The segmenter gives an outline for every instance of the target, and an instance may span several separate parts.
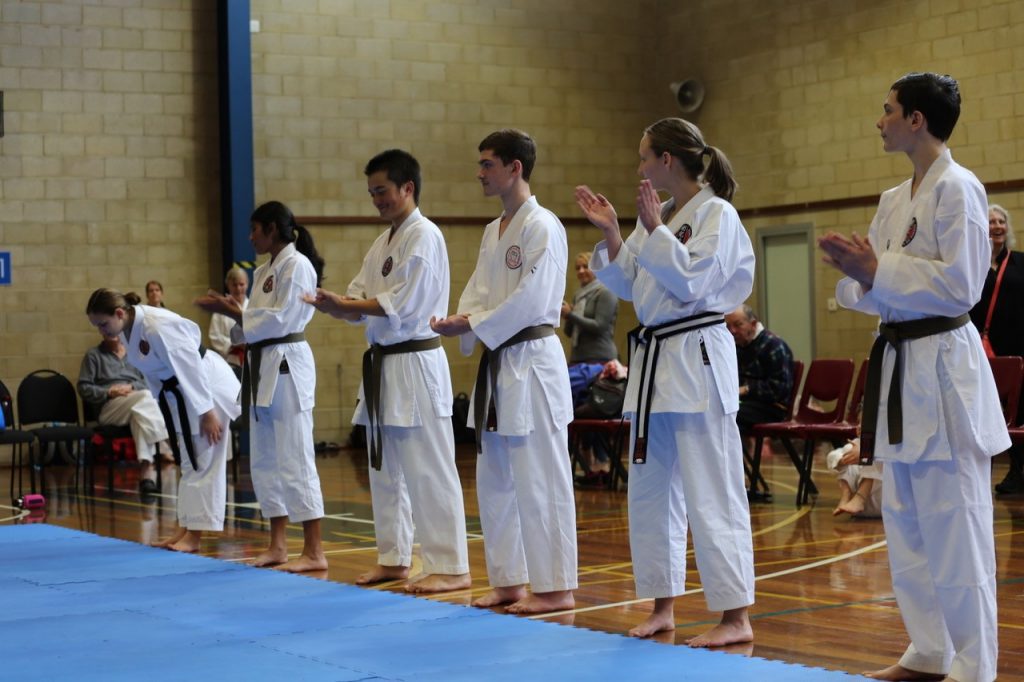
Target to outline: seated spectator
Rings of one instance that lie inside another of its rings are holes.
[[[833,511],[834,517],[846,513],[854,517],[865,518],[881,518],[882,492],[882,475],[880,462],[865,466],[859,464],[860,448],[858,438],[829,453],[826,458],[827,467],[837,473],[840,492],[840,502]]]
[[[140,489],[143,494],[152,494],[156,492],[154,461],[160,443],[168,439],[165,422],[156,400],[148,388],[143,376],[136,368],[126,362],[127,351],[118,335],[105,337],[98,346],[88,349],[82,361],[77,386],[78,391],[83,401],[92,407],[100,425],[129,425],[140,464]]]
[[[737,415],[737,421],[742,435],[747,436],[755,424],[779,421],[788,419],[787,408],[793,386],[793,355],[787,344],[769,331],[759,322],[753,310],[746,304],[725,316],[727,326],[736,341],[738,365],[740,406]]]
[[[574,407],[578,407],[584,401],[588,387],[602,372],[606,363],[617,359],[618,354],[614,339],[615,320],[617,316],[618,298],[599,281],[589,267],[592,252],[581,252],[575,258],[575,272],[581,287],[575,293],[571,304],[563,301],[561,311],[564,332],[570,339],[569,371]],[[585,486],[604,486],[607,482],[610,470],[610,461],[606,450],[601,442],[590,434],[584,434],[580,444],[580,462],[586,472],[577,482]]]
[[[147,305],[157,307],[165,308],[166,306],[163,300],[164,291],[161,283],[155,280],[152,280],[146,283],[146,291]]]
[[[234,320],[219,313],[214,313],[211,318],[208,336],[211,347],[225,359],[240,378],[245,348],[245,344],[233,344],[231,338],[231,330],[236,324]],[[248,276],[245,270],[236,266],[230,269],[226,275],[225,282],[228,295],[238,303],[242,311],[246,310],[249,301],[247,296],[248,284]]]

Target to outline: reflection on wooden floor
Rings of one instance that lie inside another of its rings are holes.
[[[752,505],[758,603],[752,608],[756,643],[736,648],[735,653],[854,672],[877,668],[895,661],[908,643],[892,596],[881,520],[835,519],[831,513],[839,494],[827,471],[815,471],[821,493],[815,504],[797,510],[793,503],[796,475],[784,455],[766,460],[764,470],[776,494],[774,503]],[[576,611],[548,618],[556,621],[609,632],[624,632],[646,615],[651,603],[635,599],[629,554],[625,491],[577,490],[580,578]],[[137,471],[131,466],[116,468],[113,495],[107,493],[105,468],[98,470],[92,492],[75,494],[73,467],[55,466],[46,468],[46,522],[137,542],[152,542],[173,530],[176,487],[172,467],[165,468],[161,493],[143,502],[137,492]],[[348,584],[376,562],[365,452],[344,449],[317,458],[328,512],[322,532],[331,568],[318,577]],[[1018,534],[1024,533],[1024,496],[996,498],[995,512],[999,599],[1000,679],[1024,679],[1024,555]],[[230,561],[244,561],[263,549],[269,528],[258,512],[243,460],[240,481],[228,487],[228,522],[224,533],[204,540],[202,553]],[[470,448],[459,447],[459,468],[465,490],[473,589],[431,598],[464,605],[487,588],[475,490],[475,457]],[[682,643],[685,636],[707,627],[718,615],[707,613],[690,551],[688,592],[676,605],[677,630],[657,637],[665,643]],[[0,507],[2,523],[26,522],[43,518],[15,520],[16,510]],[[301,528],[291,528],[290,543],[296,554],[301,547]],[[1002,456],[995,460],[994,480],[1000,480],[1007,466]],[[0,468],[0,485],[7,488],[9,470]],[[400,590],[401,584],[385,584],[371,588]]]

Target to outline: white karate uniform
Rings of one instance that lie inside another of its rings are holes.
[[[316,374],[312,352],[307,341],[274,345],[263,348],[258,393],[250,409],[250,467],[254,490],[263,515],[270,518],[287,516],[295,523],[321,518],[323,514],[323,498],[315,462],[312,410],[314,405]],[[315,312],[314,308],[301,300],[302,295],[315,296],[317,282],[315,270],[309,260],[290,243],[273,258],[255,270],[249,303],[242,316],[242,324],[233,328],[231,334],[233,344],[257,342],[303,331]],[[279,369],[283,360],[287,360],[289,373],[282,374]]]
[[[228,352],[236,344],[232,342],[231,333],[232,328],[237,324],[232,318],[215,312],[211,317],[208,335],[210,347],[222,356],[230,365],[237,366],[241,364],[239,357]],[[250,299],[246,297],[240,305],[241,310],[246,311]]]
[[[452,392],[448,361],[443,347],[424,351],[387,355],[382,362],[379,410],[383,446],[381,470],[369,469],[379,564],[386,566],[411,566],[414,522],[419,536],[424,573],[456,575],[469,572],[464,506],[461,485],[456,467],[452,423]],[[390,228],[376,239],[364,259],[360,272],[347,288],[348,297],[377,300],[387,316],[365,316],[359,321],[365,325],[369,344],[387,345],[437,337],[428,324],[432,316],[442,320],[447,315],[450,281],[448,258],[444,238],[438,227],[415,209],[392,236]],[[361,384],[353,423],[370,427]]]
[[[742,462],[742,447],[735,417],[738,406],[736,346],[724,323],[684,332],[661,341],[650,414],[646,464],[631,464],[628,491],[631,549],[638,597],[672,598],[685,590],[687,523],[693,532],[696,560],[709,610],[720,611],[747,606],[755,602],[752,541]],[[647,327],[707,312],[729,313],[745,301],[752,289],[754,258],[751,242],[734,208],[706,186],[664,225],[659,225],[649,236],[640,221],[611,263],[604,241],[595,246],[591,267],[599,279],[622,299],[633,300],[639,321]],[[632,371],[627,386],[624,413],[635,418],[641,371]],[[640,347],[631,362],[639,370],[645,349]]]
[[[846,465],[839,464],[839,460],[855,446],[847,444],[829,452],[826,457],[827,467],[835,472],[838,480],[846,483],[850,490],[856,494],[862,482],[869,479],[874,481],[870,493],[864,500],[864,509],[853,516],[860,518],[877,518],[882,516],[882,494],[883,484],[882,465],[878,460],[869,465],[852,464]]]
[[[126,360],[144,375],[154,396],[159,396],[164,380],[177,376],[189,423],[189,429],[184,431],[180,422],[176,397],[165,393],[178,437],[182,458],[177,510],[179,526],[196,531],[223,531],[225,508],[227,455],[231,447],[231,436],[227,424],[241,412],[237,400],[239,385],[234,373],[222,358],[211,351],[200,357],[201,334],[197,324],[164,308],[137,305],[130,339],[121,334],[127,353]],[[214,408],[223,428],[221,441],[213,445],[200,432],[200,416]],[[198,467],[193,467],[187,455],[185,438],[191,438]]]
[[[135,443],[138,461],[153,463],[159,442],[166,440],[168,436],[164,420],[153,394],[148,390],[135,390],[127,395],[110,398],[103,405],[96,421],[102,425],[128,425]]]
[[[529,583],[536,594],[577,588],[577,551],[574,498],[567,444],[567,426],[573,417],[567,365],[560,342],[554,335],[514,345],[502,351],[496,397],[497,431],[482,433],[482,450],[477,469],[478,496],[489,580],[492,587],[505,587]],[[472,330],[459,338],[463,354],[472,354],[477,338],[493,350],[526,327],[542,325],[558,326],[568,260],[566,234],[559,220],[531,196],[517,211],[499,239],[500,217],[486,226],[474,272],[460,299],[457,312],[468,315]],[[468,423],[475,424],[472,408]]]
[[[990,457],[1011,446],[992,375],[975,326],[968,324],[957,329],[902,343],[903,379],[902,386],[903,444],[889,445],[886,417],[887,392],[894,360],[893,347],[885,350],[875,456],[884,463],[883,518],[887,536],[894,591],[912,643],[899,663],[908,669],[948,675],[963,682],[995,680],[997,655],[996,595]],[[868,235],[879,261],[872,288],[866,294],[858,282],[846,277],[837,284],[837,299],[843,306],[879,316],[888,323],[938,316],[955,317],[968,312],[980,297],[990,260],[986,194],[974,174],[955,163],[947,149],[930,167],[912,199],[911,179],[883,194]]]

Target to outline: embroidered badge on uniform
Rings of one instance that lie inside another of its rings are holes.
[[[393,260],[390,255],[383,264],[382,269],[382,276],[387,277],[392,270],[393,266]]]
[[[522,264],[522,255],[520,247],[517,245],[512,245],[507,251],[505,257],[505,262],[508,269],[518,269]]]
[[[270,275],[265,281],[262,287],[263,293],[269,293],[273,290],[274,284],[274,280],[273,275]]]
[[[150,351],[150,347],[149,343],[145,340],[140,340],[139,345],[139,349],[142,355],[148,355]]]
[[[909,245],[916,235],[918,228],[916,217],[913,217],[910,225],[901,246],[905,247]]]
[[[684,224],[677,232],[675,236],[682,244],[686,244],[692,236],[692,229],[690,225]]]

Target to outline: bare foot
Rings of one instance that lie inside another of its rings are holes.
[[[317,557],[311,557],[304,554],[295,559],[273,567],[275,570],[292,573],[303,573],[313,571],[326,570],[328,567],[327,558],[322,554]]]
[[[472,602],[472,606],[486,608],[507,604],[512,604],[526,597],[527,593],[524,585],[501,587],[494,588],[486,594]]]
[[[473,583],[469,572],[461,574],[454,575],[448,574],[420,574],[408,583],[405,588],[407,592],[417,594],[438,593],[466,589]]]
[[[834,516],[844,512],[853,515],[863,512],[865,505],[864,499],[858,494],[852,497],[846,502],[839,505],[833,513]]]
[[[660,632],[675,630],[675,624],[673,614],[664,614],[653,612],[648,618],[628,631],[628,637],[646,638]]]
[[[355,584],[360,585],[366,585],[395,580],[403,580],[408,578],[410,568],[406,566],[386,566],[378,564],[374,569],[362,574],[356,578]]]
[[[198,531],[186,531],[178,541],[167,546],[168,549],[179,552],[190,553],[194,553],[199,550],[202,532]]]
[[[898,664],[896,664],[881,670],[862,673],[865,677],[882,680],[887,680],[896,682],[903,681],[915,682],[938,681],[947,679],[947,677],[943,674],[921,672],[907,669]]]
[[[567,590],[542,593],[532,593],[507,606],[505,610],[509,613],[518,614],[539,614],[566,610],[574,608],[575,604],[572,592]]]
[[[273,567],[287,562],[287,549],[279,549],[269,548],[255,557],[250,564],[255,567]]]
[[[188,530],[179,527],[172,536],[163,540],[151,544],[152,547],[161,548],[168,548],[172,545],[178,542],[184,538]]]
[[[753,642],[753,633],[748,621],[745,627],[739,624],[721,623],[706,632],[684,641],[692,648],[713,647],[719,647],[732,644]]]

